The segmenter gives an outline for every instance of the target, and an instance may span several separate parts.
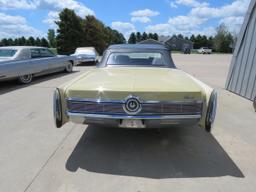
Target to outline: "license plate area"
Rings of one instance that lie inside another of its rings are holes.
[[[125,120],[121,120],[119,126],[119,127],[124,128],[145,128],[144,122],[141,120],[135,119],[137,120],[133,119],[123,119]]]

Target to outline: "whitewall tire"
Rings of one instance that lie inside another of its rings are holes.
[[[58,89],[57,88],[54,92],[53,103],[53,112],[55,124],[57,128],[60,128],[62,125],[62,112],[61,97]]]
[[[73,64],[71,62],[66,66],[65,71],[65,72],[69,73],[73,72]]]
[[[208,105],[207,113],[206,117],[205,126],[207,132],[211,132],[213,124],[215,120],[216,113],[217,107],[217,93],[214,89],[211,94],[210,99]]]

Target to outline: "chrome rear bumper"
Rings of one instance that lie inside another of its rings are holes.
[[[93,114],[73,113],[67,112],[68,117],[69,115],[69,120],[75,123],[82,124],[94,124],[103,126],[120,127],[121,127],[122,120],[130,119],[133,120],[141,120],[143,123],[145,128],[157,128],[175,126],[187,126],[185,125],[191,126],[196,124],[200,121],[201,117],[201,115],[200,114],[192,115],[162,115],[156,116],[152,115],[144,116],[137,115],[133,116],[125,115],[111,115],[97,114]]]

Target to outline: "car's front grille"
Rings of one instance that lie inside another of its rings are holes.
[[[185,101],[186,102],[145,102],[141,103],[141,111],[136,115],[188,115],[201,114],[202,112],[202,106],[203,106],[202,102],[194,101],[189,102]],[[118,115],[127,115],[123,108],[124,102],[110,102],[112,101],[104,102],[83,101],[71,100],[67,100],[67,104],[68,112],[75,113],[95,114]]]

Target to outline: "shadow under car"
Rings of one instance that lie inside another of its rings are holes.
[[[215,177],[224,176],[244,177],[244,175],[220,145],[211,134],[205,132],[202,128],[197,127],[192,127],[161,129],[159,134],[156,129],[141,129],[141,130],[113,128],[102,128],[94,126],[89,126],[86,130],[75,148],[66,162],[66,169],[70,171],[74,172],[79,168],[92,172],[116,175],[141,177],[158,179],[171,178]]]

